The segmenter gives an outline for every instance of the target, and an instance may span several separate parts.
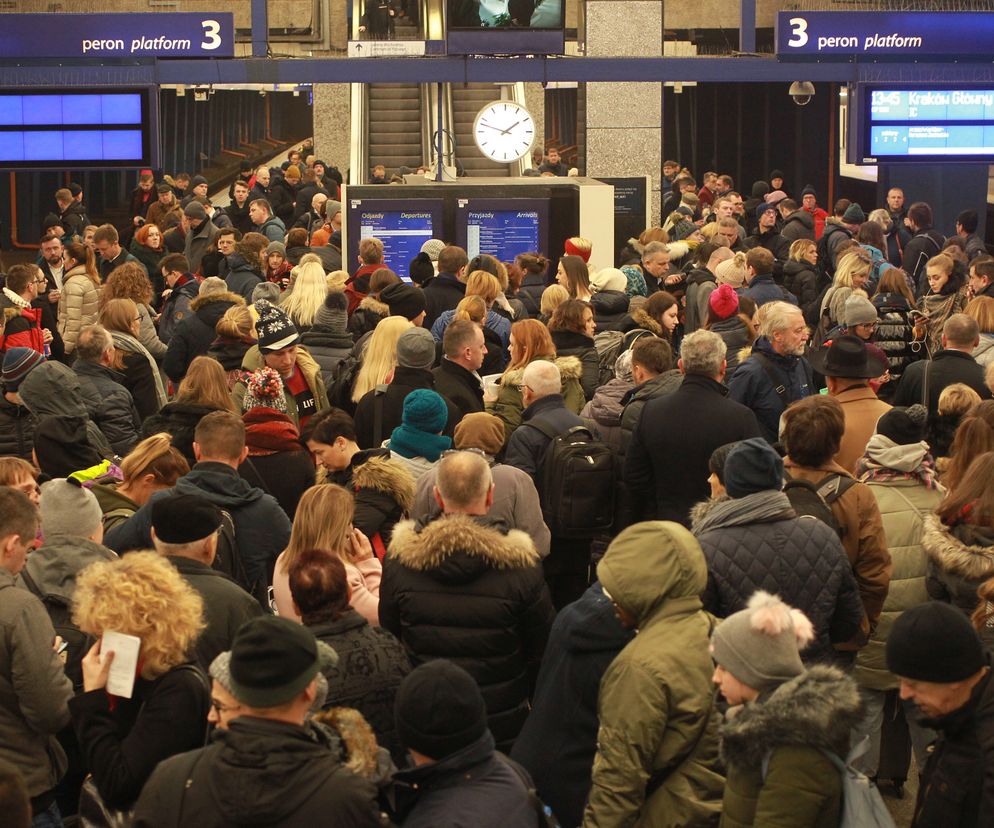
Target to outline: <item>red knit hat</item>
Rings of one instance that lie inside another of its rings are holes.
[[[710,295],[709,300],[709,306],[714,315],[721,320],[727,319],[739,311],[739,299],[734,289],[730,285],[724,284],[716,288]]]

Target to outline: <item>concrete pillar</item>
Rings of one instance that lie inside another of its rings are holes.
[[[662,83],[587,83],[586,88],[585,123],[586,155],[585,174],[594,177],[617,177],[650,175],[652,179],[652,221],[659,223],[662,138]],[[586,55],[593,57],[620,56],[642,57],[663,55],[663,4],[658,0],[586,0]]]
[[[350,84],[314,84],[313,89],[313,131],[316,157],[338,168],[344,175],[350,166]]]

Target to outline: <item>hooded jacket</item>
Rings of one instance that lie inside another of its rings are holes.
[[[811,213],[803,209],[798,209],[786,217],[780,232],[790,243],[799,239],[815,240],[815,221]]]
[[[79,379],[81,395],[91,418],[102,432],[115,452],[122,457],[128,454],[138,441],[141,421],[131,393],[124,387],[122,375],[103,365],[77,360],[72,367]]]
[[[617,451],[620,451],[622,439],[621,418],[624,410],[623,401],[633,388],[633,382],[615,377],[599,387],[581,412],[581,418],[592,421],[596,425],[596,430],[602,440]]]
[[[844,760],[848,752],[850,733],[862,720],[862,707],[855,683],[838,669],[827,666],[815,666],[766,695],[739,708],[721,729],[721,749],[728,771],[721,821],[722,828],[739,828],[780,825],[802,825],[814,828],[834,828],[839,825],[842,808],[842,784],[839,771],[823,751],[829,751]],[[769,762],[764,778],[763,761]]]
[[[465,282],[459,281],[455,274],[440,272],[424,289],[424,297],[426,304],[426,316],[423,322],[423,327],[430,330],[440,315],[445,311],[454,310],[460,301],[464,298],[466,289]]]
[[[623,460],[633,433],[637,425],[643,409],[649,401],[674,392],[679,388],[683,380],[683,376],[678,369],[671,369],[631,389],[622,400],[623,410],[620,421],[621,435],[621,441],[618,459]]]
[[[611,330],[628,312],[630,298],[624,290],[601,290],[592,295],[589,303],[594,315],[597,332]]]
[[[303,376],[315,402],[313,415],[329,407],[328,397],[319,365],[304,348],[298,347],[296,362],[296,368]],[[246,353],[243,359],[242,367],[245,372],[254,372],[264,366],[264,359],[257,345],[253,345]],[[284,383],[284,397],[286,404],[287,414],[299,428],[300,422],[296,399]],[[246,389],[244,381],[240,379],[232,388],[231,395],[237,409],[242,410]]]
[[[637,635],[608,666],[600,686],[598,702],[599,726],[590,794],[583,821],[584,828],[619,826],[666,828],[713,823],[719,812],[724,781],[718,769],[717,744],[718,722],[711,679],[714,669],[709,652],[710,621],[698,597],[706,587],[707,571],[704,556],[690,532],[673,522],[650,522],[617,537],[598,566],[598,579],[613,601],[635,617]]]
[[[175,383],[180,382],[185,375],[189,365],[196,356],[206,355],[216,336],[216,324],[228,309],[235,304],[244,304],[245,300],[239,294],[223,291],[199,296],[190,302],[190,313],[177,324],[170,337],[163,363],[163,368],[168,377]]]
[[[0,456],[16,456],[31,462],[32,457],[33,441],[36,419],[25,406],[9,401],[0,390]]]
[[[499,745],[510,746],[527,717],[527,706],[554,615],[537,553],[531,539],[520,530],[506,530],[502,525],[460,514],[448,514],[424,526],[408,520],[396,525],[385,562],[380,591],[380,624],[401,640],[415,665],[434,658],[447,658],[467,670],[478,682],[486,704],[489,727]]]
[[[532,702],[532,712],[514,745],[511,757],[522,764],[531,774],[540,797],[553,811],[563,826],[579,826],[590,785],[590,775],[597,744],[597,697],[603,675],[616,656],[634,638],[634,632],[623,627],[616,617],[611,603],[604,594],[599,583],[595,583],[576,601],[562,608],[553,624]]]
[[[796,297],[799,306],[804,313],[806,319],[812,318],[817,319],[818,314],[816,305],[819,293],[818,275],[815,267],[805,260],[799,261],[791,259],[783,264],[783,287]]]
[[[708,317],[708,303],[710,295],[717,287],[716,277],[714,273],[706,267],[692,269],[687,276],[686,282],[684,331],[685,335],[704,327]]]
[[[348,319],[348,331],[354,339],[358,339],[365,334],[375,329],[379,322],[390,315],[390,307],[371,295],[367,295],[360,301],[358,306]]]
[[[600,361],[593,339],[585,334],[567,330],[556,330],[551,332],[551,336],[558,358],[575,357],[581,362],[582,370],[580,381],[585,399],[590,401],[600,384]]]
[[[179,828],[196,825],[200,828],[225,828],[234,824],[248,828],[296,828],[313,824],[333,828],[374,828],[381,825],[374,784],[348,770],[341,761],[343,751],[338,740],[323,728],[311,725],[304,726],[243,716],[232,721],[226,730],[217,731],[213,743],[204,749],[173,757],[159,765],[144,789],[135,814],[135,828]]]
[[[99,308],[99,289],[89,277],[84,265],[78,265],[64,274],[62,291],[58,303],[58,331],[63,340],[66,354],[70,354],[74,351],[79,332],[83,327],[94,324],[97,320]]]
[[[404,402],[408,394],[418,389],[432,389],[442,396],[448,410],[448,418],[442,433],[450,437],[461,417],[459,409],[435,387],[435,379],[432,370],[399,366],[395,368],[390,384],[380,385],[366,393],[357,403],[355,416],[357,443],[363,449],[379,448],[402,422]],[[382,422],[379,434],[374,433],[377,406],[382,406]]]
[[[215,242],[220,233],[220,228],[207,216],[196,231],[186,233],[184,253],[189,263],[190,273],[197,273],[200,269],[201,260]]]
[[[778,595],[785,603],[802,611],[812,621],[816,639],[801,653],[805,662],[832,661],[832,643],[850,641],[859,631],[864,617],[863,608],[851,567],[836,533],[820,520],[798,518],[785,493],[766,491],[735,499],[724,497],[699,503],[692,512],[693,531],[703,550],[708,565],[708,584],[702,598],[706,610],[723,619],[745,608],[751,596],[760,589]]]
[[[179,323],[191,313],[190,308],[193,301],[198,297],[200,284],[195,277],[190,276],[181,284],[177,284],[163,304],[159,324],[159,338],[167,345]]]
[[[184,455],[191,467],[197,462],[192,445],[196,428],[202,418],[218,409],[206,406],[180,402],[169,402],[156,413],[145,420],[141,429],[141,438],[143,439],[161,432],[166,432],[172,436],[172,445]]]
[[[262,280],[258,266],[248,263],[240,253],[234,252],[227,256],[228,270],[225,280],[229,291],[242,297],[246,303],[251,303],[253,290]],[[275,240],[282,241],[282,236]]]
[[[288,544],[291,526],[289,520],[273,497],[252,486],[238,475],[237,471],[226,464],[215,462],[198,462],[188,474],[180,478],[173,489],[155,493],[129,520],[107,533],[105,544],[120,554],[131,550],[151,548],[151,509],[156,499],[176,494],[191,494],[204,497],[218,507],[230,513],[235,528],[235,544],[244,566],[246,577],[250,585],[269,572],[277,557]]]

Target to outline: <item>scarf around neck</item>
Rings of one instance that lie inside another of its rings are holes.
[[[442,452],[452,447],[452,441],[450,437],[431,434],[414,429],[402,424],[393,430],[389,442],[389,449],[408,459],[420,456],[431,462],[437,461]]]
[[[158,365],[155,360],[145,347],[135,338],[127,334],[116,331],[110,331],[115,347],[123,351],[140,355],[144,357],[148,363],[154,380],[158,406],[160,410],[168,401],[163,385]]]
[[[728,499],[715,504],[700,521],[693,526],[693,533],[697,535],[715,528],[724,528],[766,521],[777,518],[786,519],[794,515],[789,499],[783,492],[769,490],[754,493],[741,498]]]

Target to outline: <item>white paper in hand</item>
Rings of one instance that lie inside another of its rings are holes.
[[[114,652],[114,658],[109,671],[106,689],[108,693],[119,697],[128,698],[132,697],[141,643],[141,639],[135,636],[111,631],[105,631],[102,638],[101,651],[101,659],[108,652]]]

